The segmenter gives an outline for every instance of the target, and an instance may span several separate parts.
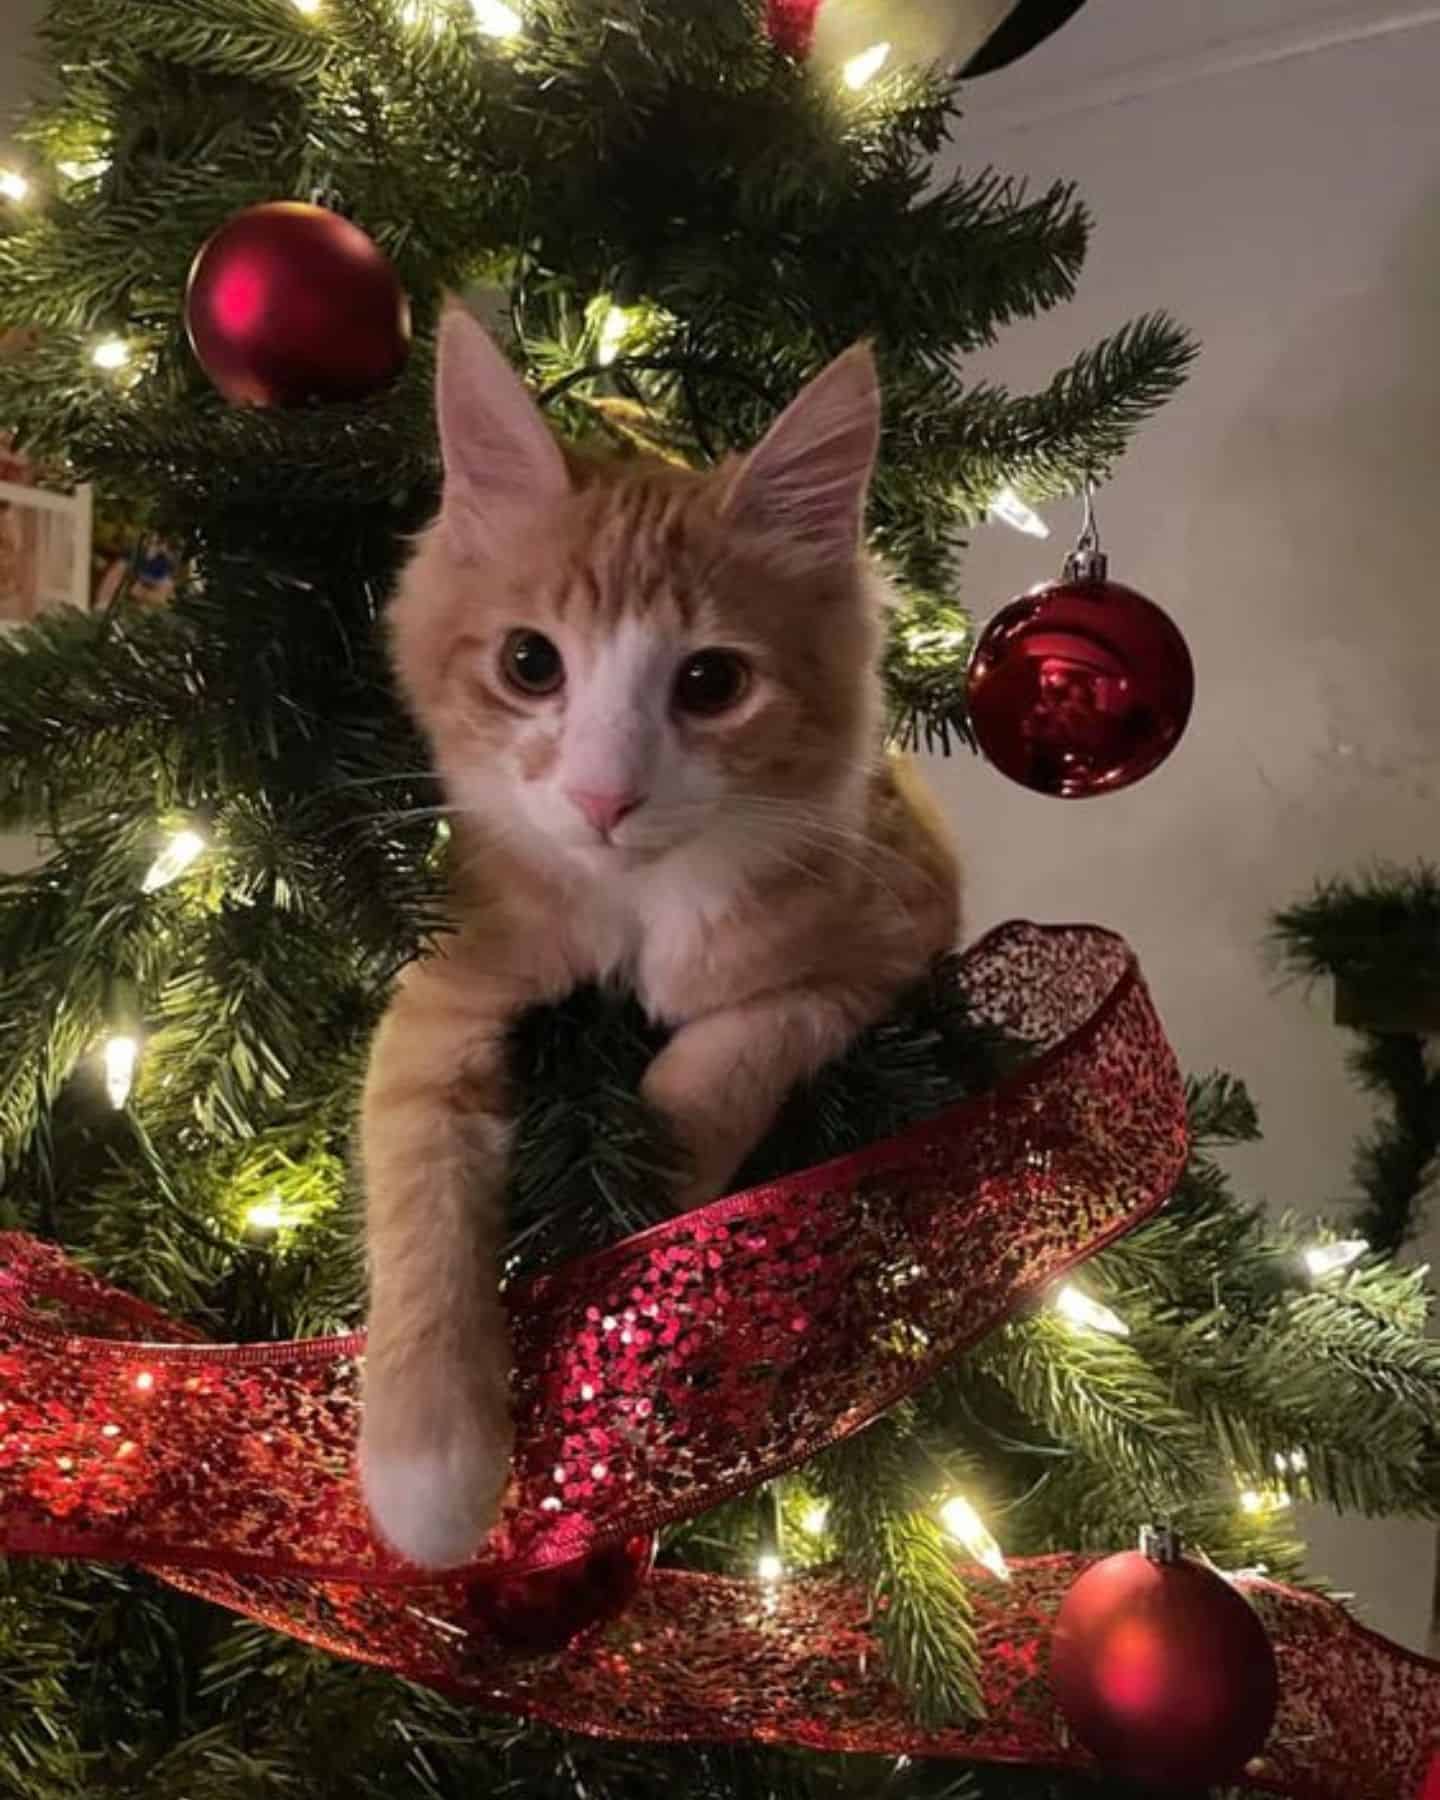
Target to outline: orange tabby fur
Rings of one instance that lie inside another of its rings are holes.
[[[443,326],[438,397],[447,478],[442,514],[420,544],[390,611],[395,668],[454,803],[456,933],[406,971],[373,1046],[361,1127],[372,1287],[360,1468],[379,1531],[415,1562],[441,1568],[466,1559],[495,1518],[509,1471],[508,1344],[496,1274],[511,1107],[503,1049],[515,1013],[593,979],[623,979],[674,1035],[649,1068],[643,1088],[690,1154],[679,1207],[713,1198],[768,1127],[790,1088],[843,1050],[958,932],[958,874],[932,812],[879,749],[878,645],[884,590],[858,547],[880,408],[872,359],[857,346],[810,385],[749,457],[706,475],[654,463],[597,465],[563,456],[508,366],[469,315],[453,309]],[[752,673],[739,703],[714,718],[682,715],[668,695],[682,661],[710,645],[737,652]],[[564,656],[564,688],[541,698],[508,687],[498,656],[507,632],[543,631]],[[593,793],[623,795],[626,816],[602,827],[589,810]]]

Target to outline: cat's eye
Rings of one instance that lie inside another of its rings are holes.
[[[679,711],[697,716],[713,716],[732,709],[744,698],[750,683],[750,668],[745,659],[736,652],[723,649],[706,649],[689,656],[680,666],[674,684],[674,704]]]
[[[507,635],[501,651],[500,666],[505,681],[517,691],[528,696],[541,697],[557,692],[564,680],[564,666],[560,651],[548,637],[534,630],[516,629]]]

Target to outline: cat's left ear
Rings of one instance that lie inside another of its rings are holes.
[[[798,394],[755,449],[743,459],[725,497],[724,516],[737,525],[783,538],[800,565],[817,568],[853,561],[860,547],[865,506],[879,444],[881,411],[879,386],[874,357],[867,343],[857,343],[832,362]]]

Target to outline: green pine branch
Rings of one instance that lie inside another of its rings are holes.
[[[1350,996],[1357,1018],[1375,1020],[1374,1028],[1362,1030],[1348,1066],[1360,1086],[1383,1102],[1385,1113],[1355,1147],[1351,1176],[1358,1193],[1351,1215],[1354,1228],[1377,1250],[1388,1253],[1407,1243],[1423,1225],[1440,1177],[1440,1069],[1431,1069],[1424,1032],[1394,1026],[1412,1010],[1417,996],[1440,1008],[1440,870],[1423,862],[1408,870],[1380,865],[1358,880],[1321,882],[1309,898],[1273,915],[1270,941],[1283,969],[1306,982],[1328,977]]]

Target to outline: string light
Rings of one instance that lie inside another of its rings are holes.
[[[1273,1460],[1277,1471],[1282,1477],[1288,1474],[1305,1474],[1308,1470],[1308,1455],[1303,1449],[1295,1449],[1287,1454],[1280,1452],[1275,1453]]]
[[[134,1036],[126,1033],[116,1033],[107,1038],[102,1051],[105,1073],[106,1093],[114,1109],[118,1111],[125,1107],[132,1089],[139,1053],[139,1042]]]
[[[291,0],[296,10],[306,16],[315,15],[320,9],[320,0]]]
[[[264,1200],[256,1203],[247,1209],[245,1216],[246,1225],[253,1230],[268,1232],[278,1231],[286,1222],[285,1210],[279,1194],[273,1194]]]
[[[69,181],[82,181],[96,178],[104,174],[110,166],[108,159],[100,158],[87,161],[69,160],[56,163],[57,171]]]
[[[1304,1261],[1309,1274],[1318,1281],[1348,1269],[1369,1251],[1369,1246],[1365,1239],[1342,1239],[1325,1245],[1312,1246],[1304,1252]]]
[[[823,1535],[828,1525],[829,1507],[827,1502],[817,1501],[807,1507],[801,1518],[801,1527],[808,1535],[816,1537]]]
[[[477,26],[485,34],[502,39],[516,36],[523,29],[523,20],[520,14],[502,0],[470,0]]]
[[[842,76],[846,86],[855,91],[860,90],[879,73],[888,60],[891,53],[890,42],[879,42],[847,60],[842,67]]]
[[[155,892],[171,884],[181,876],[207,847],[205,838],[192,829],[183,829],[172,833],[166,846],[151,865],[142,883],[142,892],[147,894]]]
[[[902,637],[906,651],[913,656],[939,655],[944,656],[957,655],[969,647],[970,635],[967,631],[950,627],[911,626],[903,630]]]
[[[773,1586],[782,1579],[784,1574],[784,1565],[779,1553],[767,1552],[760,1555],[757,1561],[757,1573],[761,1581]]]
[[[1130,1328],[1118,1314],[1071,1284],[1066,1284],[1056,1294],[1054,1304],[1056,1312],[1069,1324],[1077,1330],[1091,1330],[1120,1339],[1130,1336]]]
[[[113,337],[101,341],[92,351],[91,359],[95,366],[106,371],[116,371],[126,366],[132,357],[129,346],[121,339]]]
[[[1006,485],[992,497],[987,510],[990,518],[1026,535],[1041,539],[1051,536],[1050,528],[1043,518],[1022,499],[1013,487]]]
[[[947,1534],[961,1544],[977,1563],[999,1579],[1009,1581],[1010,1572],[1002,1550],[969,1501],[962,1496],[951,1496],[939,1508],[940,1521]]]
[[[631,316],[627,310],[617,305],[610,305],[601,324],[597,342],[596,359],[601,366],[608,366],[614,362],[631,328]]]
[[[149,1370],[141,1370],[135,1376],[133,1385],[140,1392],[151,1392],[155,1385],[155,1374]]]
[[[31,185],[28,179],[18,171],[8,168],[0,170],[0,195],[15,203],[23,203],[29,194]]]
[[[1288,1509],[1291,1503],[1289,1496],[1276,1488],[1246,1488],[1241,1490],[1239,1500],[1242,1512],[1249,1516],[1256,1517]]]

